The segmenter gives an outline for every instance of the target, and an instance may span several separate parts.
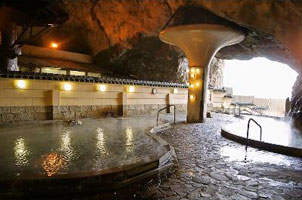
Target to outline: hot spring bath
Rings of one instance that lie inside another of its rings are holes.
[[[83,178],[121,173],[114,178],[110,178],[112,183],[122,182],[139,174],[158,168],[167,156],[170,150],[168,146],[160,142],[150,135],[147,131],[155,125],[154,118],[147,118],[121,118],[87,119],[83,120],[83,125],[77,126],[70,126],[61,121],[56,121],[19,124],[17,125],[5,125],[0,128],[0,144],[1,148],[0,161],[0,179],[2,186],[8,183],[15,183],[21,181],[62,180]],[[105,182],[110,185],[107,179]]]

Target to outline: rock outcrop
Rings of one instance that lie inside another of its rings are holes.
[[[214,58],[211,63],[209,75],[209,86],[215,88],[223,88],[224,86],[223,80],[224,62],[222,59]]]
[[[292,93],[291,104],[291,109],[289,115],[290,116],[295,127],[302,131],[302,75],[300,74],[297,78],[297,79],[293,87]]]
[[[108,0],[84,0],[78,1],[64,0],[70,19],[64,25],[56,27],[43,37],[40,43],[47,42],[54,39],[62,42],[62,48],[68,50],[87,53],[94,55],[104,54],[110,60],[115,60],[120,54],[133,48],[141,42],[141,37],[157,37],[161,29],[176,10],[182,7],[193,6],[198,6],[226,20],[234,23],[248,30],[246,39],[243,43],[230,47],[224,48],[219,52],[218,57],[223,58],[249,59],[255,56],[264,56],[268,58],[286,63],[299,72],[302,70],[302,28],[302,1],[268,1],[232,0],[216,1],[194,0],[190,1],[180,0],[163,1],[151,0],[138,1],[136,0],[114,1]],[[102,63],[98,64],[102,67]]]

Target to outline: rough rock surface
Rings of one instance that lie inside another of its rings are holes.
[[[209,75],[209,86],[216,88],[220,88],[224,87],[223,77],[224,65],[224,61],[221,59],[214,58],[211,63]]]
[[[302,75],[300,74],[297,78],[292,90],[291,107],[291,109],[289,115],[292,119],[292,121],[295,127],[302,131]]]
[[[222,58],[231,58],[248,59],[254,56],[265,56],[271,59],[281,61],[288,64],[298,71],[302,70],[302,59],[300,55],[302,54],[302,1],[256,1],[244,0],[236,1],[232,0],[218,1],[192,0],[193,1],[177,0],[166,1],[148,0],[141,1],[133,0],[122,1],[100,0],[83,0],[79,1],[63,0],[70,15],[69,21],[65,24],[54,29],[42,38],[43,42],[55,39],[63,42],[62,48],[75,51],[90,53],[97,56],[100,52],[107,53],[106,49],[114,53],[106,58],[113,59],[119,56],[121,52],[131,49],[137,45],[141,36],[146,37],[156,37],[161,29],[176,10],[181,7],[194,6],[201,6],[224,19],[231,21],[248,30],[246,40],[242,43],[233,47],[223,49],[218,55]],[[115,52],[116,46],[119,50]]]

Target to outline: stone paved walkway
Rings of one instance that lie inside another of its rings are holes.
[[[183,200],[188,199],[192,200],[197,199],[267,199],[279,200],[280,199],[302,199],[302,164],[301,159],[284,156],[249,148],[247,154],[247,162],[244,162],[245,151],[243,146],[234,142],[225,139],[220,136],[220,130],[222,125],[237,120],[234,118],[226,115],[218,114],[214,114],[213,118],[207,120],[206,124],[188,124],[182,123],[175,125],[172,129],[159,133],[160,136],[174,146],[179,160],[179,166],[174,174],[161,183],[151,186],[144,190],[143,195],[144,199]]]

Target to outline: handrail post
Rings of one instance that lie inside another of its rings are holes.
[[[249,138],[248,140],[249,136],[249,132],[250,122],[253,121],[260,129],[260,141],[262,141],[262,126],[253,119],[251,117],[248,121],[247,130],[247,139],[246,137],[247,140],[246,145],[246,149],[247,151],[247,147],[249,143]]]
[[[169,105],[163,108],[158,110],[157,115],[157,125],[158,127],[159,114],[161,111],[167,109],[168,107],[172,107],[173,106],[174,108],[174,125],[176,122],[176,106],[175,105]]]
[[[176,106],[174,105],[173,104],[174,108],[174,125],[176,122]]]

